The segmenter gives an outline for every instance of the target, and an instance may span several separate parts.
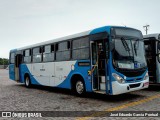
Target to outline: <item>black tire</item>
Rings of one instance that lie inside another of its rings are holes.
[[[25,79],[25,86],[28,88],[32,87],[31,86],[31,81],[29,76],[26,76]]]
[[[84,80],[77,80],[74,85],[73,88],[74,86],[74,93],[79,96],[81,96],[85,95],[86,91],[85,89],[85,85],[83,81]]]

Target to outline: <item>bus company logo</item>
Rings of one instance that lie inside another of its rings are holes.
[[[2,117],[11,117],[11,112],[2,112]]]

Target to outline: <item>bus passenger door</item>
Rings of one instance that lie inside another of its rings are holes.
[[[98,70],[97,72],[98,64],[98,55],[97,57],[98,54],[97,53],[98,49],[97,51],[98,47],[97,49],[97,43],[96,42],[92,42],[91,45],[92,56],[91,61],[91,68],[92,82],[92,86],[93,90],[98,90],[99,88],[99,87],[98,83],[99,85],[98,80],[99,80],[98,77]]]
[[[146,57],[148,69],[150,83],[155,83],[156,81],[156,41],[154,40],[146,40],[148,41],[144,41],[145,47]]]
[[[91,57],[92,55],[91,61],[92,69],[91,67],[92,79],[92,87],[95,92],[101,92],[106,93],[107,90],[108,92],[108,86],[106,80],[107,73],[106,60],[107,62],[106,57],[106,50],[105,45],[106,47],[105,40],[97,40],[91,43]]]
[[[14,66],[15,74],[15,80],[18,82],[20,79],[20,68],[19,67],[22,61],[22,55],[18,54],[15,56],[15,68]]]

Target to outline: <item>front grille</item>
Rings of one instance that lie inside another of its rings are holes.
[[[141,78],[138,78],[134,79],[126,80],[126,82],[137,82],[143,79]]]
[[[129,88],[134,88],[139,87],[141,83],[137,83],[139,84],[134,84],[128,85],[131,87]]]
[[[119,68],[115,70],[117,70],[117,71],[123,74],[128,77],[133,77],[142,75],[146,70],[146,68],[140,69],[138,70],[134,69],[136,70],[125,69],[121,69]]]

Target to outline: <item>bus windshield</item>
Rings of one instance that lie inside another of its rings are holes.
[[[115,38],[111,40],[114,41],[115,46],[113,52],[113,64],[116,68],[127,69],[138,69],[143,68],[147,66],[145,57],[144,44],[143,39],[141,37],[137,36],[130,36],[130,38],[128,34],[128,36],[125,36],[126,34],[123,36],[121,33],[121,36],[117,37],[115,37]],[[134,31],[133,29],[132,31]]]

